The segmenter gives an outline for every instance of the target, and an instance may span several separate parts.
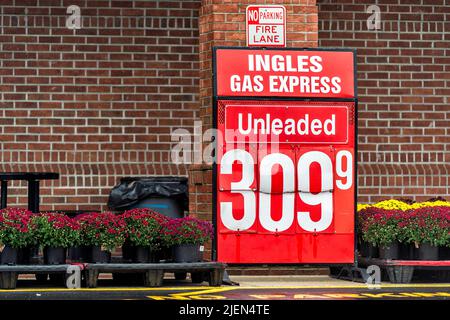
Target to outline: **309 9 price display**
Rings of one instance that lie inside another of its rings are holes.
[[[238,162],[242,163],[242,180],[231,183],[230,194],[242,194],[243,212],[240,219],[236,219],[233,213],[233,202],[222,201],[220,205],[221,221],[228,230],[244,232],[251,228],[256,222],[257,204],[259,208],[259,224],[265,231],[281,233],[291,228],[295,219],[300,228],[308,232],[323,232],[331,226],[333,219],[333,195],[334,185],[341,190],[348,190],[353,185],[353,155],[347,150],[341,150],[337,152],[334,166],[330,155],[320,151],[308,151],[299,156],[296,169],[293,158],[283,153],[270,153],[261,159],[259,165],[259,200],[253,187],[256,178],[254,170],[255,166],[254,160],[251,154],[245,150],[236,149],[226,152],[220,165],[221,174],[232,174],[232,163]],[[320,206],[320,220],[312,220],[310,211],[304,210],[296,210],[295,191],[300,199],[298,207],[311,206]],[[278,186],[279,196],[271,196],[273,191],[276,187],[272,186],[274,166],[280,167],[282,177],[281,186]],[[311,165],[316,162],[321,169],[316,176],[321,177],[319,182],[320,186],[315,188],[311,186]],[[273,209],[271,203],[273,198],[278,202],[277,207],[281,208],[281,218],[276,220],[272,216]],[[294,181],[297,180],[297,189]]]

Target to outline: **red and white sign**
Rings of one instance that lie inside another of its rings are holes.
[[[348,115],[349,111],[347,106],[331,106],[291,105],[287,104],[283,105],[230,105],[225,107],[225,139],[227,143],[240,142],[252,143],[264,141],[275,143],[300,143],[304,144],[317,143],[344,144],[348,143]]]
[[[230,263],[352,263],[354,258],[354,118],[354,102],[303,102],[218,100],[218,113],[223,115],[223,121],[218,121],[218,130],[225,133],[218,142],[217,167],[217,222],[218,260]]]
[[[221,134],[217,135],[216,154],[216,228],[217,260],[228,263],[287,263],[304,264],[353,263],[355,250],[355,120],[356,106],[355,99],[354,56],[353,51],[289,50],[267,49],[263,50],[247,49],[226,49],[218,48],[215,55],[216,121],[215,126]],[[349,102],[316,98],[347,98]]]
[[[261,47],[286,47],[286,10],[284,6],[278,5],[249,5],[246,10],[247,34],[247,46],[252,47],[256,46]]]
[[[350,51],[318,51],[284,50],[230,49],[216,49],[216,58],[217,96],[245,96],[260,97],[264,96],[279,97],[292,97],[355,98],[354,64],[354,53]]]

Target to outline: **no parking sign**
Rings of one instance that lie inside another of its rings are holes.
[[[246,9],[246,20],[247,46],[252,47],[252,46],[275,47],[286,47],[286,10],[284,6],[280,5],[249,5]]]
[[[220,133],[216,142],[216,163],[214,167],[214,208],[217,260],[228,263],[354,263],[354,228],[355,198],[356,112],[355,55],[352,50],[290,49],[268,49],[224,48],[214,48],[214,124]]]

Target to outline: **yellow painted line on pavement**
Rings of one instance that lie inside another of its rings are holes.
[[[274,290],[317,289],[366,289],[369,287],[365,284],[358,284],[360,285],[344,286],[311,286],[313,285],[305,286],[269,286],[253,287],[249,286],[237,287],[222,287],[214,289],[204,290],[196,290],[191,292],[175,293],[164,296],[157,296],[155,295],[147,296],[147,298],[155,300],[173,300],[171,299],[180,300],[205,299],[226,299],[226,296],[210,295],[213,293],[221,293],[229,291],[250,290]],[[385,284],[379,286],[379,289],[388,288],[450,288],[450,284]],[[353,294],[353,299],[360,295],[358,294]],[[255,295],[249,295],[255,297]],[[287,295],[283,295],[284,298]]]
[[[238,288],[234,287],[217,287],[213,288],[209,287],[209,289],[203,290],[198,290],[187,292],[178,293],[170,294],[166,296],[148,296],[146,297],[155,300],[173,300],[171,299],[180,300],[190,300],[194,298],[200,299],[204,298],[217,299],[226,299],[223,296],[211,295],[213,293],[222,293],[228,291],[232,291]]]
[[[184,292],[176,295],[185,296],[187,296],[195,294],[197,295],[200,294],[206,294],[222,292],[234,290],[236,288],[230,287],[217,287],[213,288],[209,287],[208,289],[204,290],[196,290],[192,292]]]
[[[191,291],[179,293],[185,295],[190,295],[194,292],[205,290],[209,292],[219,292],[237,290],[274,290],[285,289],[289,290],[294,289],[363,289],[368,288],[368,284],[359,284],[357,285],[322,285],[318,286],[314,285],[292,286],[254,286],[212,287],[208,286],[168,287],[121,287],[87,288],[72,289],[62,288],[16,289],[0,289],[0,293],[25,292],[120,292],[133,291],[137,292],[142,291]],[[379,285],[379,289],[392,288],[450,288],[450,283],[442,284],[431,283],[429,284],[383,284]]]
[[[347,289],[345,288],[351,289],[368,288],[369,284],[362,283],[357,285],[329,285],[317,286],[313,285],[295,286],[259,286],[255,287],[251,286],[244,286],[236,287],[236,289],[297,289]],[[440,284],[431,283],[429,284],[383,284],[377,285],[380,289],[387,288],[450,288],[450,283]],[[375,285],[369,285],[373,287]]]
[[[23,289],[0,289],[0,293],[15,292],[106,292],[138,291],[182,291],[186,290],[207,289],[212,288],[208,286],[198,287],[137,287],[139,288],[133,287],[123,287],[89,288],[80,288],[76,289],[60,288],[55,288]]]

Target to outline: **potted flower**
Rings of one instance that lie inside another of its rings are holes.
[[[91,254],[89,258],[90,262],[99,263],[106,263],[110,261],[111,257],[111,253],[116,247],[120,247],[124,242],[125,238],[125,226],[123,220],[119,218],[114,214],[109,212],[103,213],[87,213],[79,215],[74,219],[80,224],[81,230],[81,241],[83,244],[91,247]]]
[[[80,239],[80,243],[78,245],[68,248],[68,259],[69,259],[71,263],[81,263],[88,262],[89,260],[90,255],[91,255],[92,248],[93,247],[85,245]],[[76,220],[76,216],[84,213],[85,212],[77,211],[68,211],[64,212],[72,218],[72,219]],[[96,211],[99,212],[101,211]],[[81,239],[81,234],[80,237]]]
[[[187,217],[185,218],[171,219],[164,223],[162,227],[161,237],[164,246],[172,246],[174,259],[175,262],[197,262],[202,260],[202,253],[201,246],[212,239],[213,231],[212,224],[195,218]]]
[[[358,238],[357,237],[358,243],[358,250],[359,254],[363,257],[372,258],[378,258],[378,249],[375,243],[371,243],[367,241],[365,236],[364,236],[367,231],[368,223],[366,215],[370,214],[370,212],[366,211],[367,206],[359,208],[358,206],[357,220]]]
[[[441,207],[423,207],[415,210],[411,210],[407,213],[409,218],[405,220],[400,224],[401,230],[401,237],[406,241],[414,244],[417,250],[419,260],[439,260],[439,248],[448,245],[450,238],[450,207],[443,206]]]
[[[399,229],[398,224],[398,220],[402,212],[401,210],[389,210],[373,207],[369,207],[360,211],[358,217],[359,225],[363,241],[367,242],[379,247],[380,258],[385,259],[398,259],[398,249],[399,245],[398,240]]]
[[[124,212],[121,216],[126,227],[126,240],[127,246],[123,246],[124,257],[129,257],[134,262],[141,263],[154,262],[158,260],[156,254],[161,248],[161,232],[162,224],[167,222],[169,218],[150,209],[133,209]],[[127,254],[126,250],[130,250],[131,254]]]
[[[44,264],[64,264],[66,260],[67,248],[78,244],[80,240],[80,227],[78,223],[63,213],[44,213],[35,215],[32,219],[36,229],[36,234],[37,240],[40,246],[43,247],[44,257]]]
[[[31,222],[31,218],[33,215],[30,211],[18,208],[8,208],[6,209],[0,210],[0,247],[2,248],[1,253],[1,264],[16,264],[21,262],[20,258],[22,252],[25,257],[25,251],[36,244],[35,231]]]

